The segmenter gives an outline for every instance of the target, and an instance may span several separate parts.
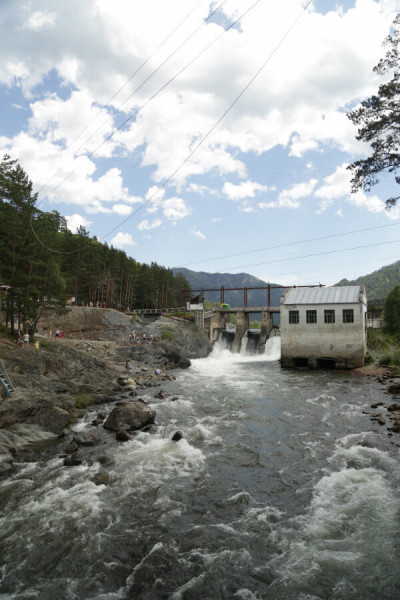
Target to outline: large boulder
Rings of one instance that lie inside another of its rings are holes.
[[[69,413],[64,409],[56,405],[50,397],[38,394],[30,395],[21,393],[20,395],[6,400],[0,405],[0,428],[8,427],[15,423],[26,423],[38,425],[44,430],[59,435],[69,423]]]
[[[139,400],[131,401],[119,405],[113,409],[103,426],[107,429],[115,431],[124,430],[137,430],[155,422],[156,412],[152,409],[142,400],[138,399]]]

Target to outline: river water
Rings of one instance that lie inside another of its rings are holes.
[[[144,398],[157,410],[157,430],[152,433],[141,433],[130,442],[116,443],[112,434],[102,429],[104,451],[113,461],[109,485],[95,485],[92,480],[100,468],[99,464],[66,468],[56,453],[47,461],[22,464],[14,475],[0,483],[0,598],[27,600],[82,599],[188,599],[297,600],[399,599],[400,547],[398,438],[388,438],[386,431],[363,414],[373,402],[386,398],[380,385],[348,373],[329,371],[283,371],[279,364],[279,337],[268,341],[264,356],[234,355],[218,346],[208,358],[193,361],[190,369],[177,373],[177,380],[162,385],[178,399],[155,400],[153,388]],[[91,430],[92,413],[76,428]],[[177,429],[185,436],[178,443],[170,441]]]

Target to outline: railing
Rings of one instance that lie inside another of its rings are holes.
[[[11,392],[13,392],[14,388],[9,377],[5,368],[2,360],[0,358],[0,382],[1,384],[4,388],[6,392],[7,396],[11,396]]]
[[[134,314],[141,315],[146,314],[150,314],[159,315],[163,313],[167,314],[177,312],[182,312],[186,311],[186,307],[175,307],[171,308],[143,309],[135,309],[131,311],[133,315]]]

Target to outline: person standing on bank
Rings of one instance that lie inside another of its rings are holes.
[[[24,347],[27,348],[28,348],[30,337],[28,331],[25,331],[23,338],[24,343]]]

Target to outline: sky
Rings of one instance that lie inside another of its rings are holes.
[[[400,259],[400,207],[387,212],[384,201],[395,190],[393,180],[384,179],[368,193],[351,193],[349,163],[370,153],[367,145],[356,140],[357,130],[345,114],[377,90],[383,79],[372,70],[384,53],[383,42],[400,7],[400,0],[167,0],[18,0],[0,0],[0,157],[6,153],[19,162],[33,182],[40,210],[56,210],[65,217],[72,232],[81,224],[101,241],[121,249],[139,262],[211,272],[249,273],[265,281],[286,285],[333,284],[344,278],[353,279]]]

